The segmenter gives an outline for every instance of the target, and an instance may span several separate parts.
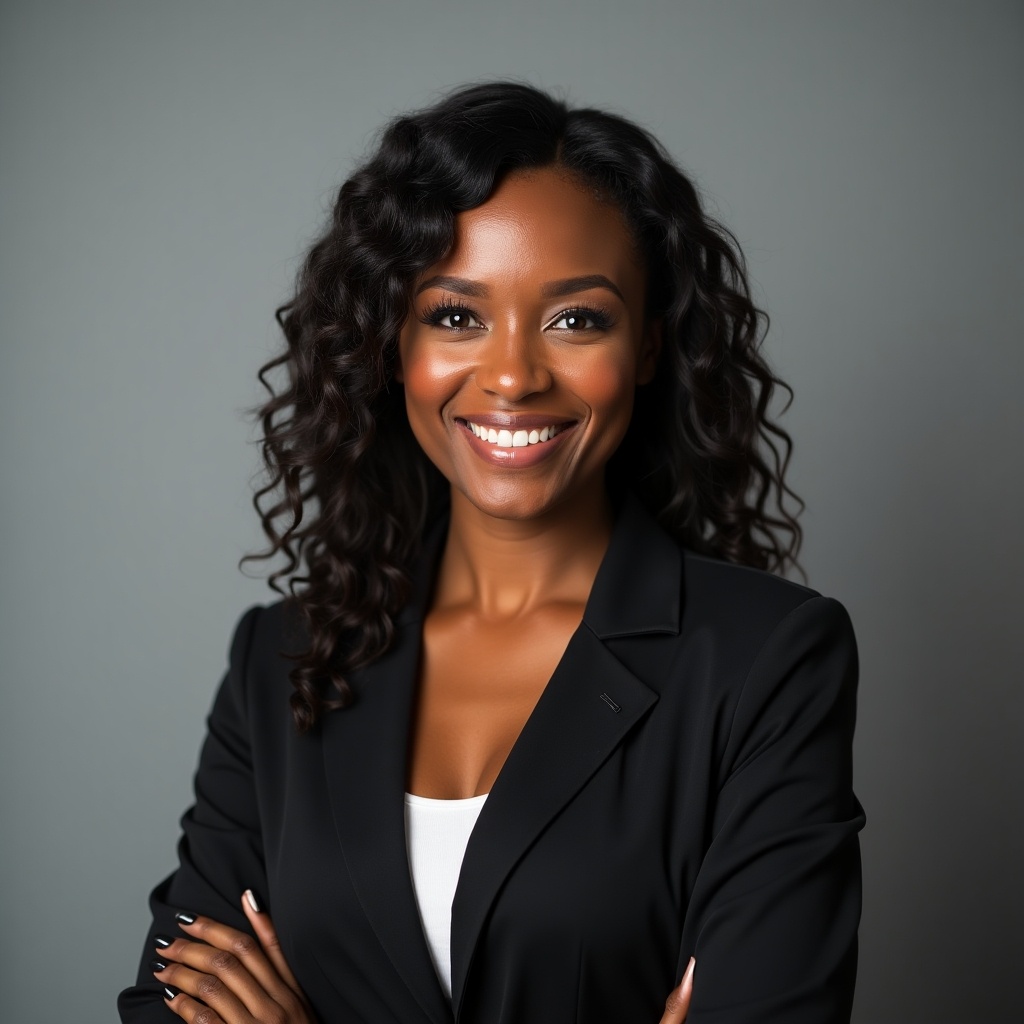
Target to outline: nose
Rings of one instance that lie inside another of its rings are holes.
[[[482,349],[475,376],[478,386],[487,393],[510,402],[519,401],[531,394],[543,392],[551,388],[552,378],[543,338],[521,329],[511,328],[503,331],[494,331]]]

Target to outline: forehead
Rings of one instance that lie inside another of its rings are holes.
[[[638,263],[631,233],[620,210],[611,202],[603,201],[564,171],[547,168],[513,173],[504,179],[486,203],[456,215],[455,238],[451,253],[427,272],[444,272],[511,282],[531,278],[545,280],[587,273],[604,273],[628,287],[643,286],[643,272]]]

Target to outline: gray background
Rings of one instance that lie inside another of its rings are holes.
[[[661,137],[745,247],[759,298],[773,316],[766,351],[797,397],[783,421],[797,441],[791,481],[808,502],[804,559],[812,585],[848,605],[863,657],[856,786],[870,817],[863,838],[866,887],[857,1022],[1019,1021],[1022,918],[1021,690],[1022,554],[1022,135],[1024,8],[1020,3],[717,3],[497,0],[312,3],[6,3],[0,20],[0,339],[2,790],[2,1015],[20,1022],[113,1020],[115,992],[132,980],[147,919],[145,894],[171,867],[206,713],[238,614],[270,591],[235,571],[237,558],[261,539],[248,500],[257,457],[243,409],[260,398],[254,371],[279,343],[271,316],[341,180],[387,116],[435,98],[442,88],[486,75],[512,75],[639,119]]]

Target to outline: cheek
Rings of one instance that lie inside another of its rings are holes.
[[[447,429],[442,417],[445,408],[458,392],[464,375],[458,361],[451,354],[437,348],[412,344],[402,352],[403,383],[406,412],[410,427],[420,446],[435,464],[444,459],[444,453],[447,443]]]
[[[597,416],[608,426],[621,420],[624,430],[631,417],[636,383],[635,366],[626,358],[597,360],[580,368],[576,376],[575,386]]]
[[[453,382],[458,372],[450,361],[440,358],[436,354],[424,351],[416,346],[404,352],[402,361],[403,382],[410,414],[414,411],[418,414],[426,413],[431,406],[436,414],[438,403],[443,403],[452,392]]]
[[[438,390],[443,380],[443,375],[439,375],[435,366],[429,362],[413,359],[406,362],[404,369],[404,380],[407,402],[414,405],[430,400]]]

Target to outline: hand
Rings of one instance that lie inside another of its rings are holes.
[[[269,915],[260,911],[251,890],[247,890],[241,901],[243,909],[258,939],[208,918],[189,914],[177,914],[180,928],[198,941],[158,936],[157,961],[153,961],[154,976],[170,988],[164,1002],[180,1017],[192,1024],[315,1024],[315,1015],[286,962]]]
[[[692,956],[679,986],[672,990],[667,999],[664,1013],[659,1024],[681,1024],[686,1019],[692,994],[695,965],[695,960]]]

